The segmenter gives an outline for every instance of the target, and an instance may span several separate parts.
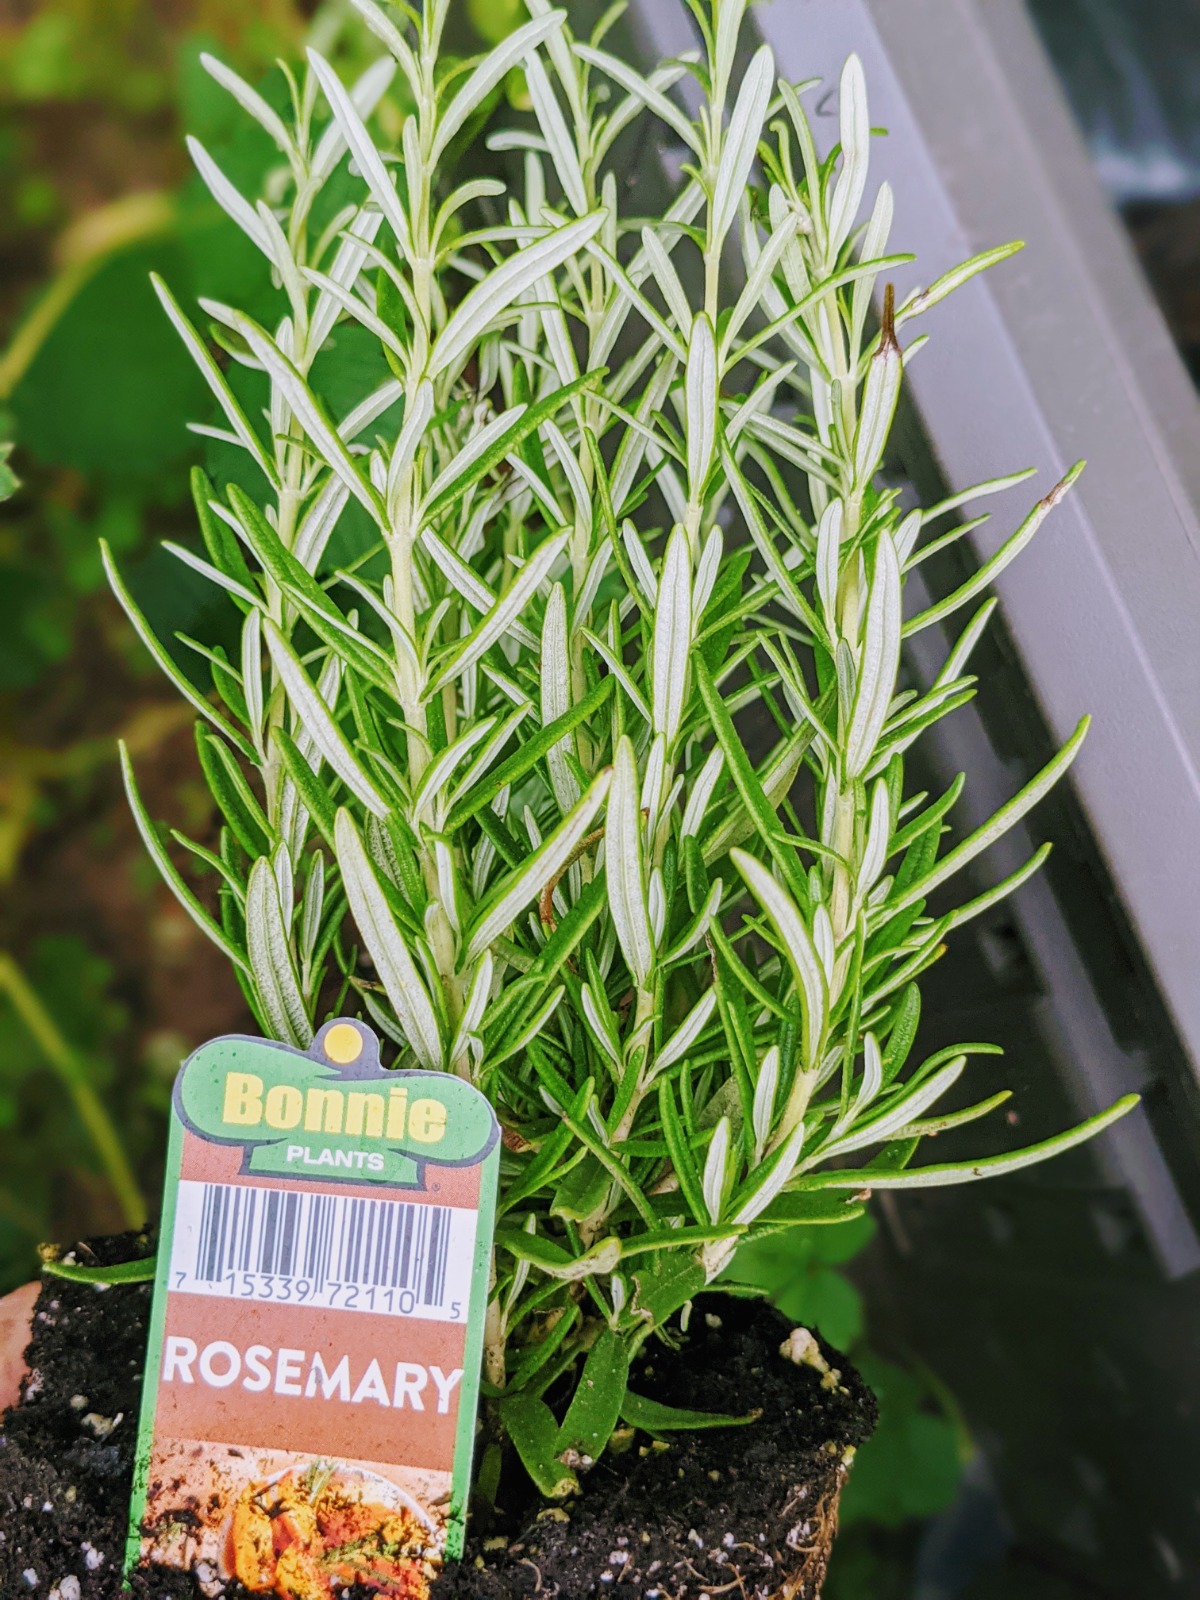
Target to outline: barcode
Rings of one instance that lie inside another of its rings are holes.
[[[171,1288],[176,1291],[451,1321],[465,1320],[471,1284],[476,1214],[469,1210],[408,1201],[183,1180],[178,1187],[171,1265]]]

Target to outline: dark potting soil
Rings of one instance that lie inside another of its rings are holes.
[[[758,1420],[744,1426],[666,1434],[658,1442],[638,1432],[620,1451],[606,1453],[586,1477],[584,1494],[561,1508],[526,1502],[490,1531],[476,1523],[464,1561],[444,1572],[433,1586],[433,1600],[509,1600],[535,1596],[568,1600],[595,1594],[654,1600],[683,1600],[724,1590],[745,1600],[773,1594],[803,1561],[805,1551],[830,1539],[836,1526],[836,1501],[850,1456],[872,1433],[878,1415],[875,1398],[843,1356],[817,1339],[831,1375],[780,1356],[792,1324],[764,1302],[708,1293],[695,1301],[686,1337],[678,1351],[653,1343],[631,1373],[630,1390],[668,1406],[740,1416],[760,1411]],[[816,1590],[806,1587],[795,1595],[810,1600]]]
[[[876,1419],[875,1400],[843,1357],[822,1344],[837,1381],[779,1355],[791,1324],[763,1303],[709,1294],[697,1300],[680,1350],[654,1342],[635,1366],[630,1388],[666,1405],[736,1415],[762,1413],[751,1425],[651,1438],[639,1432],[620,1441],[586,1476],[584,1493],[564,1506],[547,1506],[530,1493],[514,1492],[503,1516],[475,1516],[466,1556],[434,1583],[434,1600],[517,1600],[524,1596],[573,1597],[608,1592],[651,1600],[683,1599],[726,1587],[746,1597],[771,1594],[813,1539],[825,1537],[848,1455],[869,1436]],[[37,1304],[22,1400],[4,1415],[0,1440],[0,1598],[6,1600],[118,1600],[151,1293],[149,1283],[98,1288],[46,1276]],[[132,1593],[141,1600],[253,1600],[245,1587],[164,1570],[135,1575]],[[88,1241],[76,1258],[100,1265],[147,1256],[154,1246],[145,1234]],[[356,1585],[344,1600],[370,1600],[371,1592]]]

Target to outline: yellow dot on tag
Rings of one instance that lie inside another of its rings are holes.
[[[358,1029],[350,1023],[337,1023],[332,1026],[325,1035],[322,1044],[323,1051],[329,1060],[338,1064],[348,1064],[358,1059],[363,1050],[363,1038]]]

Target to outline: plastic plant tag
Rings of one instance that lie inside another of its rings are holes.
[[[450,1074],[382,1069],[376,1036],[356,1020],[326,1023],[307,1052],[240,1035],[213,1040],[188,1057],[176,1082],[126,1569],[159,1564],[213,1580],[236,1578],[254,1593],[326,1600],[358,1581],[379,1596],[421,1600],[443,1556],[461,1554],[478,1395],[499,1153],[499,1129],[490,1105],[474,1087]]]

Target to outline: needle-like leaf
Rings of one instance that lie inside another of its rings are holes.
[[[291,952],[289,933],[282,913],[275,874],[268,859],[260,856],[251,869],[246,896],[247,951],[250,968],[262,1007],[265,1021],[274,1037],[299,1049],[307,1049],[313,1034]]]
[[[652,968],[654,949],[643,864],[642,831],[636,762],[632,742],[626,736],[619,741],[615,754],[612,787],[605,833],[605,861],[611,913],[616,934],[636,982],[644,988]]]
[[[677,525],[669,539],[658,587],[652,657],[652,705],[654,730],[672,744],[678,735],[687,695],[692,636],[691,557],[685,530]]]
[[[480,956],[544,890],[547,884],[558,878],[581,847],[609,791],[610,773],[606,770],[596,778],[573,810],[520,867],[499,883],[479,908],[465,934],[467,962],[472,962]]]
[[[363,770],[339,726],[286,639],[270,619],[264,624],[264,634],[273,662],[306,735],[350,791],[376,816],[385,817],[389,812],[388,803]]]
[[[445,1066],[441,1034],[436,1014],[426,986],[401,929],[393,915],[351,816],[344,808],[337,813],[335,834],[339,867],[353,917],[410,1046],[422,1066],[437,1070]]]
[[[435,342],[430,360],[429,375],[433,377],[456,365],[489,325],[506,314],[527,290],[577,252],[597,234],[605,219],[605,212],[598,211],[575,222],[552,230],[541,240],[517,252],[472,289],[452,315]]]
[[[713,191],[709,230],[709,249],[718,251],[735,219],[750,176],[774,84],[774,58],[770,47],[764,44],[754,55],[740,86],[721,154]]]

